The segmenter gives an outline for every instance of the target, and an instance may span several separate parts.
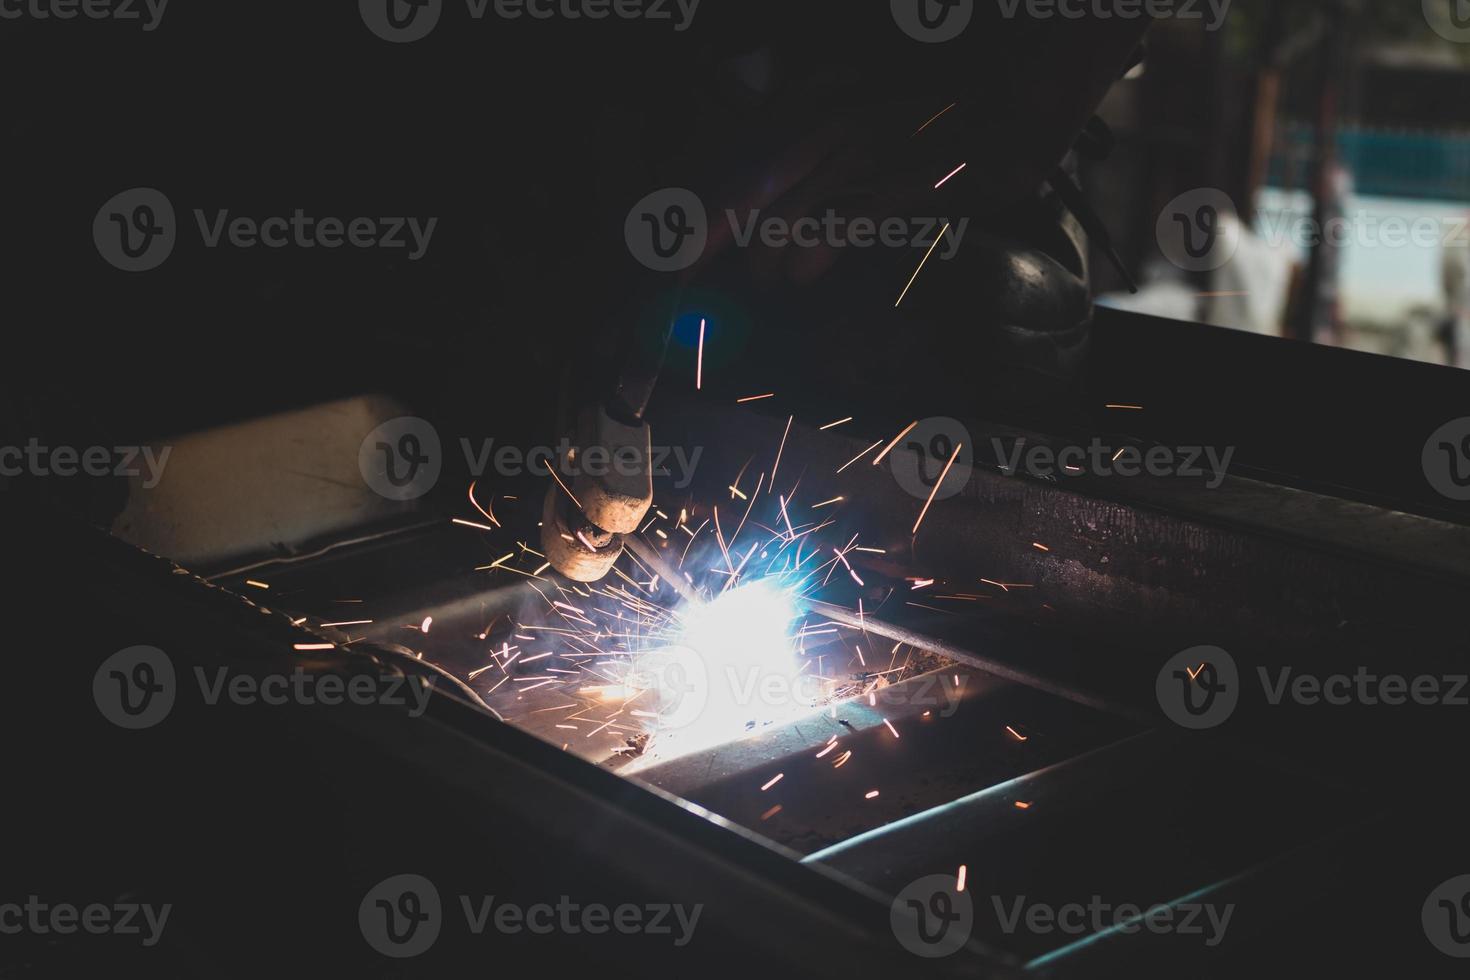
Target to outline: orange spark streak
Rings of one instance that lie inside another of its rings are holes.
[[[918,421],[914,421],[896,436],[874,460],[872,465],[876,466],[880,464],[885,457],[897,446],[901,439],[911,431],[918,425]]]
[[[949,226],[948,221],[936,236],[936,237],[908,282],[894,305],[896,309],[905,297],[930,257],[942,239]]]
[[[771,487],[774,487],[776,474],[792,423],[794,416],[790,416],[778,450],[775,462],[773,466],[772,481]]]
[[[943,484],[964,444],[960,443],[956,445],[954,452],[945,467],[939,479],[936,483],[913,529],[912,534],[916,535],[919,528],[922,523],[940,488]]]

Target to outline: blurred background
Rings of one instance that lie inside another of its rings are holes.
[[[1143,289],[1128,296],[1119,273],[1097,255],[1092,269],[1105,304],[1158,315],[1440,364],[1470,367],[1470,44],[1470,5],[1454,0],[1414,2],[1236,0],[1218,30],[1199,30],[1199,21],[1161,20],[1150,31],[1148,60],[1113,90],[1101,113],[1118,138],[1110,159],[1084,163],[1086,189]],[[1179,254],[1171,238],[1190,226],[1202,251],[1218,197],[1220,191],[1235,205],[1215,226],[1223,244],[1198,262]]]

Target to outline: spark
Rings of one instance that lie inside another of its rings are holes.
[[[1201,663],[1198,668],[1192,670],[1186,669],[1191,681],[1195,680],[1205,667],[1207,663]]]
[[[551,466],[547,466],[546,470],[563,490],[577,507],[579,511],[584,509],[573,493],[561,479],[557,474],[556,467]],[[524,543],[521,547],[525,548]]]
[[[264,590],[270,589],[268,584],[254,580],[247,579],[244,584]]]
[[[822,503],[813,504],[811,509],[816,509],[834,504],[842,501],[846,498],[842,496],[838,496],[829,500],[821,502]]]
[[[772,473],[772,487],[774,487],[776,475],[784,448],[786,443],[794,416],[789,416],[787,424],[778,451]]]
[[[1042,552],[1048,553],[1052,550],[1050,548],[1037,542],[1032,542],[1032,547]]]
[[[1144,410],[1143,406],[1127,404],[1109,404],[1104,407],[1111,410],[1119,410],[1140,411]]]
[[[364,619],[362,620],[341,621],[333,622],[325,622],[320,624],[320,628],[330,628],[354,625],[364,625],[373,623],[372,619]]]
[[[335,644],[327,643],[298,643],[293,645],[293,649],[299,651],[309,651],[330,650],[335,649]]]
[[[916,130],[913,135],[916,136],[938,119],[957,105],[957,103],[952,103],[933,116]]]
[[[818,431],[825,431],[847,423],[853,421],[853,417],[850,416],[845,418],[832,422],[820,427]]]
[[[1029,740],[1029,736],[1023,736],[1010,725],[1005,726],[1007,732],[1009,732],[1014,738],[1020,742],[1025,742]]]
[[[702,387],[702,371],[705,339],[706,319],[701,319],[700,323],[699,334],[697,359],[696,380],[696,391]]]
[[[481,507],[474,495],[474,492],[477,481],[472,481],[468,490],[468,497],[469,501],[472,505],[478,511],[497,528],[501,526],[500,523],[493,513],[493,497],[490,508]]]
[[[510,552],[488,565],[484,566],[478,566],[475,570],[485,570],[497,568],[506,561],[514,557],[514,552]]]
[[[737,399],[737,404],[742,404],[767,399],[774,397],[775,392],[768,393],[759,395],[749,396]]]
[[[780,812],[783,808],[781,804],[776,804],[763,813],[760,818],[762,821],[766,821]]]
[[[848,468],[857,462],[868,453],[881,444],[881,439],[865,449],[851,460],[836,471],[839,475]]]
[[[885,724],[896,739],[901,737],[893,725],[888,719],[884,718],[883,723]]]
[[[874,466],[879,465],[886,456],[899,444],[900,440],[918,425],[917,420],[910,424],[895,437],[873,461]]]
[[[818,759],[822,758],[834,750],[837,746],[838,742],[834,741],[828,744],[824,749],[815,756]]]
[[[1016,801],[1014,804],[1015,808],[1023,810],[1028,810],[1032,805],[1032,803],[1028,801]]]
[[[426,616],[422,621],[418,628],[421,633],[428,634],[433,619],[432,616]]]
[[[929,258],[942,240],[949,227],[950,223],[946,222],[927,251],[896,302],[894,303],[895,309],[899,306],[916,280]]]
[[[957,893],[962,893],[965,889],[967,874],[967,866],[963,864],[958,867],[956,889]]]
[[[953,177],[966,168],[967,162],[961,164],[934,185],[934,189],[938,189],[941,187]]]
[[[459,518],[453,518],[451,523],[486,531],[493,531],[494,527],[487,525],[473,522]]]
[[[963,443],[958,443],[951,457],[933,488],[930,495],[915,524],[912,533],[916,535],[920,526],[958,456],[963,447]]]
[[[865,794],[865,798],[870,800],[878,797],[880,794],[879,790],[874,789]]]
[[[784,773],[779,773],[760,788],[762,792],[768,790],[777,783],[784,777]]]

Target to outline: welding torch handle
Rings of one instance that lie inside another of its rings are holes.
[[[866,615],[860,616],[854,611],[817,600],[806,600],[806,605],[813,611],[839,624],[862,630],[961,662],[990,674],[1099,711],[1146,724],[1152,724],[1155,719],[1137,709],[1102,696],[1025,671],[1000,661],[962,649],[942,640]]]

